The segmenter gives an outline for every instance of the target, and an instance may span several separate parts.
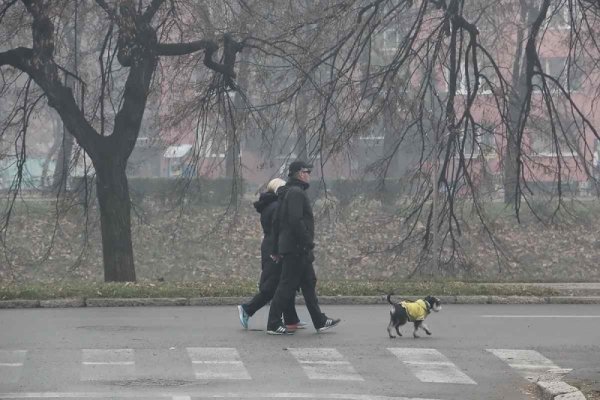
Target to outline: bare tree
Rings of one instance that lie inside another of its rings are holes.
[[[8,17],[24,18],[31,30],[30,47],[19,46],[0,53],[0,66],[13,68],[24,72],[42,91],[50,106],[56,110],[68,131],[90,158],[95,169],[97,194],[100,208],[105,281],[132,281],[136,279],[131,241],[129,189],[125,172],[128,158],[135,145],[157,63],[160,56],[180,56],[204,51],[203,65],[221,74],[225,88],[235,76],[234,65],[239,45],[234,39],[224,41],[223,63],[214,62],[213,57],[220,48],[215,40],[202,39],[188,42],[171,42],[165,29],[175,10],[164,7],[165,1],[155,0],[146,2],[120,1],[115,5],[101,0],[96,1],[99,23],[105,33],[101,36],[103,45],[98,55],[100,74],[97,80],[86,83],[89,88],[99,81],[97,104],[101,110],[96,120],[90,117],[76,101],[73,90],[63,81],[61,71],[67,70],[55,61],[57,24],[65,23],[56,17],[68,2],[50,2],[38,0],[4,2],[0,15],[1,21]],[[113,107],[112,132],[108,133],[106,105]],[[110,89],[122,82],[122,86],[116,94]],[[82,77],[68,71],[70,75],[84,84]],[[23,119],[23,131],[26,131],[27,115]],[[116,68],[117,61],[121,68]]]
[[[588,78],[597,73],[598,46],[595,40],[599,8],[597,2],[586,0],[402,0],[308,1],[296,4],[291,11],[274,1],[203,2],[121,1],[114,3],[97,0],[98,32],[102,28],[97,81],[86,83],[88,97],[95,92],[91,119],[59,77],[62,66],[54,60],[56,12],[63,2],[6,1],[0,11],[1,20],[25,18],[31,29],[31,47],[17,47],[0,53],[0,66],[10,66],[23,72],[37,85],[94,164],[101,213],[106,280],[134,280],[129,219],[129,197],[124,167],[136,141],[152,80],[172,81],[172,97],[190,93],[187,75],[173,72],[170,64],[199,66],[196,52],[204,51],[202,64],[218,74],[200,73],[191,98],[177,99],[176,111],[169,117],[195,134],[194,159],[200,161],[211,146],[230,151],[227,163],[232,174],[238,164],[239,123],[224,111],[231,108],[230,90],[237,90],[235,109],[248,116],[252,126],[267,143],[286,143],[290,153],[299,149],[312,159],[318,159],[322,168],[351,152],[351,148],[364,133],[383,121],[387,140],[376,169],[384,178],[394,157],[409,148],[414,157],[411,197],[403,199],[405,238],[420,234],[425,264],[436,270],[440,259],[450,263],[457,257],[461,224],[458,212],[462,201],[467,200],[485,227],[486,219],[478,189],[484,156],[480,132],[484,123],[483,110],[491,112],[502,142],[497,151],[503,167],[505,197],[519,217],[521,201],[530,202],[526,176],[536,168],[536,159],[530,153],[528,138],[542,119],[548,121],[549,135],[556,154],[552,166],[560,200],[564,169],[575,168],[566,161],[566,154],[578,153],[577,163],[591,178],[589,136],[598,138],[591,108],[582,106],[573,88],[573,70],[584,70]],[[549,21],[566,15],[570,28],[567,39],[568,61],[557,74],[544,67],[540,55],[542,45],[557,38],[550,33]],[[235,79],[236,58],[243,47],[249,65],[248,86]],[[396,29],[396,45],[388,50],[385,57],[376,57],[373,51],[389,29]],[[509,41],[488,40],[495,32],[485,31],[491,21],[505,26]],[[221,63],[212,60],[219,50],[215,37],[222,39]],[[573,137],[583,144],[575,152]],[[180,56],[177,60],[161,61],[166,56]],[[23,110],[32,110],[29,99]]]
[[[424,254],[450,263],[457,255],[461,225],[457,211],[462,199],[468,200],[484,226],[486,221],[478,191],[484,162],[481,132],[484,125],[483,110],[492,115],[501,142],[496,151],[503,167],[505,201],[512,204],[518,218],[523,200],[529,204],[532,192],[527,186],[540,165],[530,150],[531,136],[539,125],[541,117],[548,122],[548,136],[557,155],[544,168],[552,168],[561,208],[562,184],[568,169],[579,168],[593,179],[590,167],[590,136],[598,138],[592,110],[581,103],[573,77],[576,70],[590,77],[597,73],[597,65],[588,62],[582,69],[582,59],[597,59],[598,47],[594,39],[598,10],[596,2],[571,0],[508,1],[422,0],[374,0],[365,2],[326,2],[312,5],[311,18],[298,19],[298,23],[273,28],[280,34],[275,39],[248,41],[260,51],[276,55],[302,73],[283,90],[278,100],[282,102],[294,98],[301,92],[311,93],[311,101],[319,105],[306,125],[307,136],[315,139],[323,161],[333,160],[374,124],[383,119],[386,135],[397,135],[396,145],[382,154],[379,171],[385,174],[394,155],[411,141],[420,142],[420,154],[414,167],[416,194],[410,204],[406,222],[408,235],[422,232]],[[560,71],[548,71],[540,54],[549,43],[567,48],[568,60]],[[386,58],[375,58],[372,51],[380,37],[399,25],[396,47],[388,50]],[[490,20],[501,27],[508,40],[486,41],[500,31],[490,31]],[[551,21],[565,17],[570,31],[552,31]],[[568,163],[567,154],[574,154],[578,168]],[[398,115],[399,104],[405,105],[401,124]],[[424,221],[425,230],[415,229]]]

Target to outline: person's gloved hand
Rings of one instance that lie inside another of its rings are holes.
[[[315,259],[314,252],[313,250],[307,249],[305,254],[306,256],[306,260],[311,263],[314,262]]]

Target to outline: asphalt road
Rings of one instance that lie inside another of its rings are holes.
[[[292,336],[274,337],[264,333],[266,313],[262,310],[251,319],[249,332],[241,329],[235,307],[92,308],[0,310],[0,399],[43,398],[105,398],[124,399],[131,398],[183,400],[223,398],[243,399],[274,398],[383,400],[388,399],[534,399],[532,378],[549,369],[573,369],[568,376],[600,380],[600,305],[445,305],[442,312],[429,316],[427,323],[433,332],[432,336],[413,340],[411,328],[405,325],[402,338],[387,338],[388,306],[373,306],[322,306],[327,315],[343,318],[340,326],[324,334],[316,334],[313,329],[303,330]],[[306,308],[299,306],[300,317],[308,321]]]

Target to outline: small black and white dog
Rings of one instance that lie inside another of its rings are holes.
[[[392,294],[387,294],[387,301],[391,304],[390,315],[390,321],[387,330],[390,338],[396,338],[392,333],[392,328],[394,328],[399,336],[402,336],[398,328],[408,322],[414,322],[414,328],[413,334],[414,338],[418,338],[417,332],[420,327],[429,335],[432,334],[424,321],[431,311],[438,312],[442,308],[440,300],[434,296],[430,296],[414,301],[406,300],[399,303],[395,303],[391,301]]]

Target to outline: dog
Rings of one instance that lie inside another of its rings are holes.
[[[415,301],[405,300],[399,303],[392,302],[391,298],[392,294],[387,294],[387,301],[391,304],[390,315],[390,321],[387,330],[390,338],[396,338],[392,333],[392,328],[395,328],[398,336],[402,336],[398,328],[408,322],[413,322],[414,326],[413,337],[418,338],[417,332],[419,328],[423,329],[427,335],[432,335],[431,331],[424,322],[425,318],[429,315],[431,311],[438,312],[442,309],[441,301],[437,298],[433,296],[429,296]]]

